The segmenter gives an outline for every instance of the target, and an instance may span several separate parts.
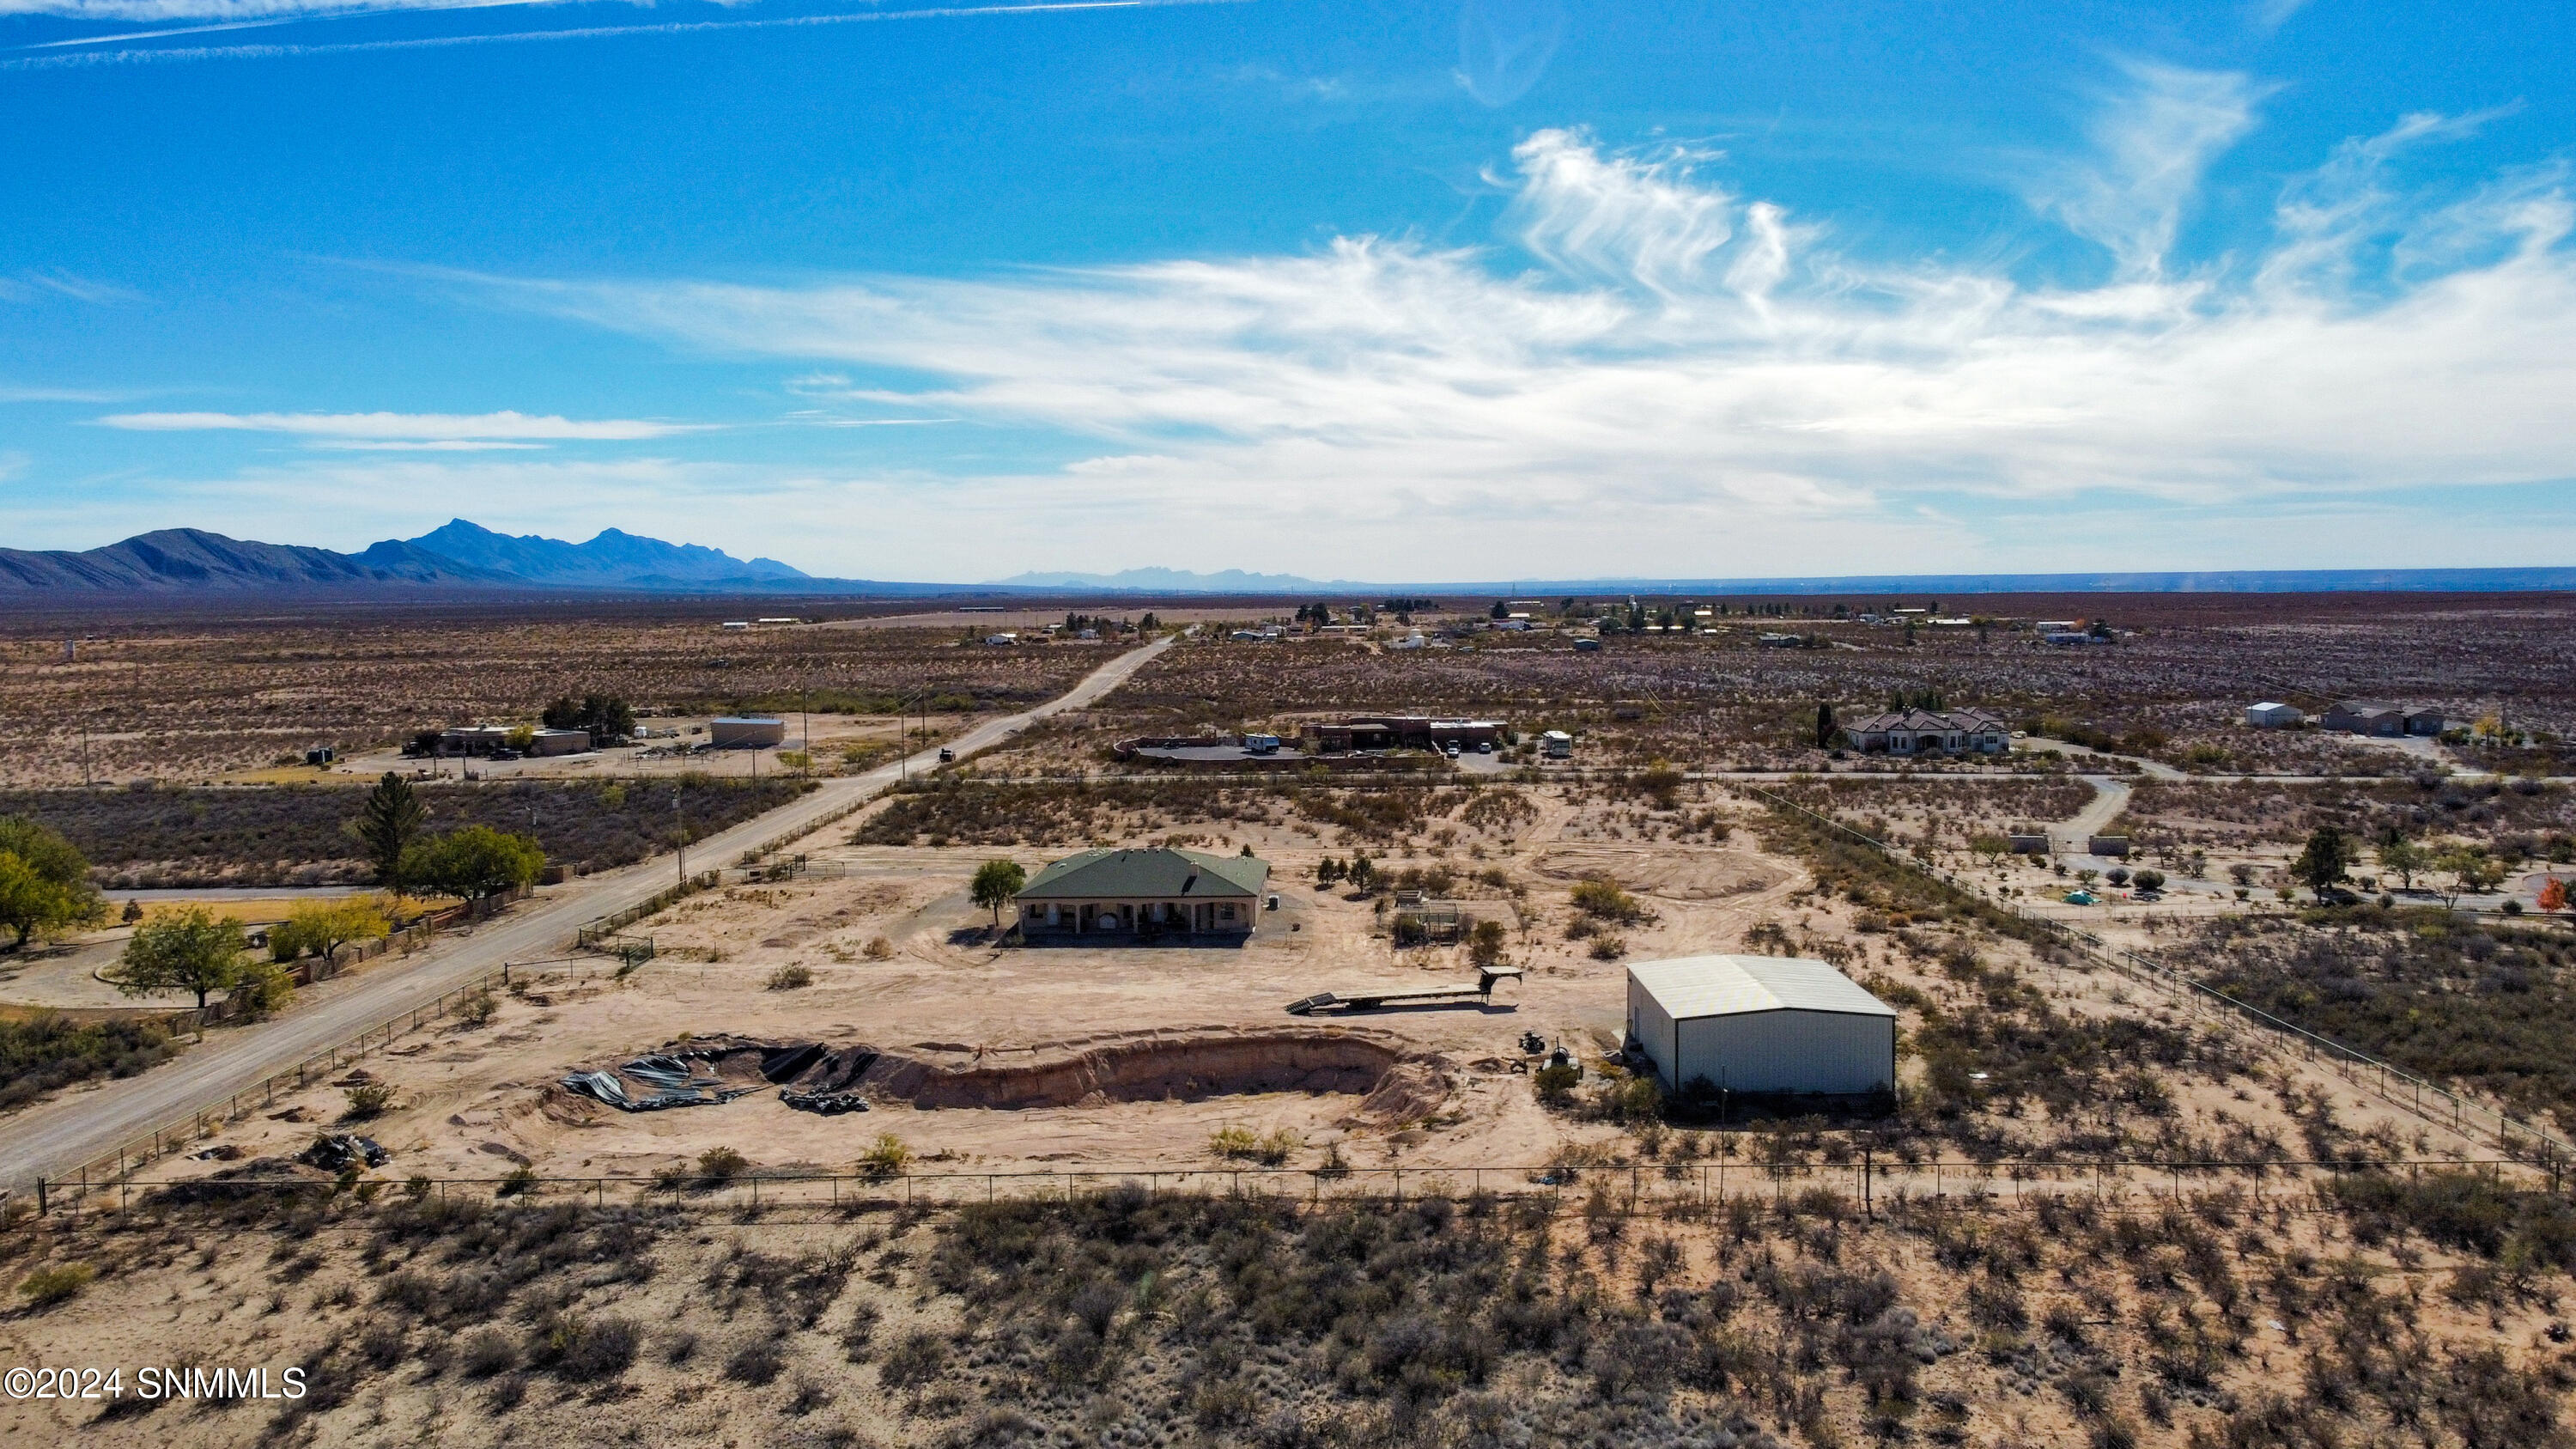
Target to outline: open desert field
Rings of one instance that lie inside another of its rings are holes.
[[[1796,717],[1810,674],[1758,702],[1630,713],[1641,686],[1583,699],[1580,669],[1684,685],[1727,660],[1723,642],[1410,653],[1343,641],[1258,648],[1184,637],[1119,690],[921,779],[793,844],[803,874],[718,884],[624,927],[653,957],[562,961],[221,1121],[201,1146],[0,1241],[28,1306],[0,1320],[0,1346],[48,1363],[127,1340],[189,1363],[294,1366],[313,1391],[296,1400],[0,1406],[9,1432],[200,1444],[575,1440],[912,1445],[2022,1444],[2560,1444],[2569,1360],[2558,1321],[2576,1244],[2554,1156],[2407,1099],[2053,936],[2058,919],[2561,1134],[2576,1120],[2576,1086],[2553,1047],[2576,1022],[2564,925],[2403,903],[2332,910],[2281,900],[2272,884],[2317,824],[2551,842],[2564,785],[2426,773],[2238,782],[2071,760],[1729,780],[1732,746],[1676,753],[1734,707]],[[1899,1013],[1898,1091],[1883,1102],[1707,1101],[1663,1094],[1623,1050],[1630,963],[1725,951],[1828,961]],[[1269,907],[1244,941],[1025,943],[972,894],[978,869],[1005,859],[1028,871],[1095,844],[1175,846],[1266,861]],[[1583,767],[1175,774],[1111,759],[1122,734],[1397,705],[1583,730]],[[61,792],[103,869],[257,853],[346,864],[327,786]],[[647,853],[664,847],[660,782],[532,778],[423,785],[432,806]],[[1413,939],[1396,898],[1412,890],[1453,905],[1506,971],[1481,995],[1417,1006],[1291,1016],[1288,1003],[1475,984],[1471,946]],[[108,1091],[181,1043],[98,1040],[25,1088]],[[1998,854],[2002,832],[2132,831],[2129,859]],[[2063,904],[2074,881],[2152,864],[2173,876],[2161,898]],[[750,782],[697,776],[706,825],[771,808]],[[1881,632],[1791,661],[1915,667]],[[967,651],[926,639],[918,652],[1051,670],[1076,647]],[[686,1091],[690,1105],[622,1111],[581,1080]],[[30,1017],[10,1041],[128,1028]],[[315,1144],[359,1132],[385,1154],[343,1166]],[[2104,670],[2140,662],[2127,642],[2084,657]]]
[[[2427,759],[2389,742],[2242,726],[2245,705],[2279,699],[2315,713],[2339,698],[2382,698],[2442,709],[2464,726],[2499,711],[2517,730],[2576,737],[2576,607],[2558,596],[2354,595],[2011,595],[1956,599],[1640,600],[1650,607],[1721,605],[1696,634],[1610,633],[1596,653],[1576,653],[1569,633],[1469,633],[1454,647],[1404,651],[1338,638],[1240,644],[1213,626],[1120,691],[1133,714],[1110,727],[1144,735],[1264,725],[1290,732],[1298,719],[1343,712],[1449,713],[1505,719],[1526,733],[1556,727],[1581,734],[1592,759],[1640,765],[1658,757],[1697,767],[1812,768],[1814,706],[1830,702],[1844,721],[1887,708],[1898,694],[1990,709],[2028,728],[2202,773],[2402,774]],[[1978,628],[1915,629],[1855,622],[1861,612],[1930,604],[1982,622]],[[2117,642],[2073,649],[2044,644],[2029,627],[2039,619],[2103,620]],[[2554,744],[2534,753],[2499,750],[2487,764],[2516,773],[2563,773]],[[1573,600],[1577,633],[1626,600]],[[1482,610],[1416,616],[1425,631],[1478,622]],[[1798,634],[1813,647],[1763,648],[1764,633]]]
[[[868,732],[852,715],[884,719],[923,703],[938,717],[1015,707],[1051,697],[1098,663],[1099,647],[993,649],[964,643],[964,631],[946,628],[719,627],[751,607],[736,601],[551,601],[404,610],[271,607],[229,616],[211,610],[20,616],[0,626],[0,785],[24,787],[143,780],[188,784],[297,761],[316,744],[359,754],[391,748],[417,731],[470,722],[531,723],[550,700],[596,693],[620,697],[660,725],[721,712],[813,710],[836,720],[817,739]],[[792,607],[774,600],[757,603],[757,613],[782,615]]]
[[[1298,1019],[1281,1008],[1298,995],[1439,984],[1472,974],[1457,947],[1395,945],[1378,890],[1320,887],[1315,867],[1342,848],[1238,817],[1201,845],[1262,850],[1281,904],[1241,946],[1028,947],[994,937],[968,877],[997,854],[1040,864],[1044,848],[873,843],[871,820],[841,824],[804,878],[705,892],[643,922],[655,961],[532,984],[228,1123],[205,1152],[151,1174],[204,1185],[0,1238],[32,1305],[0,1322],[16,1360],[295,1368],[299,1398],[6,1404],[6,1431],[161,1444],[519,1442],[541,1435],[647,1443],[1844,1445],[1889,1438],[1986,1445],[2357,1443],[2388,1432],[2444,1447],[2559,1443],[2568,1209],[2531,1169],[2447,1167],[2493,1148],[2131,980],[2090,966],[1977,901],[1722,792],[1672,806],[1725,817],[1716,840],[1632,839],[1580,828],[1583,806],[1544,792],[1504,832],[1424,821],[1379,843],[1381,878],[1440,871],[1470,914],[1502,923],[1518,978],[1474,1004]],[[1884,1113],[1675,1115],[1617,1067],[1623,960],[1720,950],[1791,951],[1836,961],[1903,1013],[1903,1092]],[[671,1052],[722,1101],[654,1112],[618,1112],[563,1079]],[[287,1164],[325,1131],[365,1132],[390,1155],[340,1174]],[[1583,1080],[1543,1091],[1522,1033],[1570,1048]],[[779,1076],[797,1091],[855,1091],[866,1108],[829,1114],[789,1106]],[[2104,1159],[2227,1164],[2181,1176],[2100,1169]],[[784,1178],[838,1173],[831,1195]]]

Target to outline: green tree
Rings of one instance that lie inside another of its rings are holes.
[[[1027,883],[1026,871],[1018,864],[1010,859],[993,859],[985,862],[975,871],[970,888],[972,903],[992,910],[995,930],[999,931],[999,912]]]
[[[389,934],[391,927],[383,903],[375,897],[360,896],[334,900],[304,902],[294,907],[282,928],[298,948],[315,951],[327,959],[334,957],[338,946],[355,941],[381,939]],[[293,956],[284,954],[277,959],[288,960]]]
[[[534,883],[544,867],[544,850],[534,838],[475,825],[423,840],[406,850],[399,873],[404,880],[471,901],[481,899]]]
[[[2415,875],[2430,868],[2430,854],[2424,847],[2401,836],[2380,845],[2376,853],[2378,864],[2385,870],[2393,871],[2400,876],[2402,888],[2412,890]]]
[[[2451,876],[2450,888],[2444,894],[2445,907],[2455,907],[2461,893],[2477,894],[2491,891],[2501,884],[2508,872],[2505,866],[2490,855],[2485,846],[2464,844],[2442,852],[2431,866]]]
[[[1833,706],[1829,703],[1820,703],[1816,707],[1814,726],[1815,743],[1817,748],[1830,749],[1839,731]]]
[[[379,885],[398,891],[406,885],[401,868],[405,857],[429,816],[409,782],[389,770],[369,793],[359,816],[350,823],[349,831],[363,844]]]
[[[15,933],[10,950],[22,949],[40,932],[49,934],[107,921],[107,903],[88,881],[88,863],[79,850],[57,832],[31,819],[0,815],[0,927]]]
[[[631,708],[622,698],[594,693],[586,695],[577,703],[568,696],[559,696],[543,710],[541,718],[545,728],[562,730],[583,729],[592,735],[594,745],[603,745],[612,738],[630,736],[634,728],[634,717]]]
[[[2310,888],[2322,902],[2333,889],[2346,879],[2348,869],[2358,858],[2357,846],[2350,836],[2332,825],[2322,825],[2314,831],[2301,854],[2290,866],[2293,877]]]
[[[240,923],[216,916],[205,907],[189,907],[144,921],[126,945],[116,980],[121,992],[132,997],[170,990],[193,991],[198,1007],[204,1009],[211,991],[230,991],[244,980],[242,957],[247,943]]]
[[[1485,919],[1478,921],[1468,936],[1469,960],[1480,970],[1490,969],[1504,963],[1507,940],[1505,927],[1497,920]]]

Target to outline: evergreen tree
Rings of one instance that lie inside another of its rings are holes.
[[[361,813],[350,825],[351,833],[362,842],[379,884],[398,891],[403,886],[402,860],[428,818],[428,813],[407,781],[391,771],[385,773],[364,802]]]

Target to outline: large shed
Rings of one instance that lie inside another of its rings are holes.
[[[1637,963],[1628,968],[1628,1033],[1653,1060],[1666,1089],[1679,1091],[1698,1081],[1732,1092],[1854,1094],[1893,1089],[1897,1012],[1827,963],[1816,960],[1745,955],[1709,955]]]

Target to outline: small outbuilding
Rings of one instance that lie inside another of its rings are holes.
[[[717,748],[781,746],[785,739],[784,719],[765,717],[719,717],[711,720],[709,727],[709,744]]]
[[[2262,702],[2248,706],[2244,715],[2245,724],[2260,729],[2292,728],[2304,723],[2304,713],[2289,704],[2276,702]]]
[[[1666,1089],[1679,1091],[1698,1083],[1737,1093],[1862,1094],[1894,1088],[1897,1013],[1832,966],[1820,960],[1744,955],[1709,955],[1637,963],[1628,969],[1628,1034],[1652,1061]]]

